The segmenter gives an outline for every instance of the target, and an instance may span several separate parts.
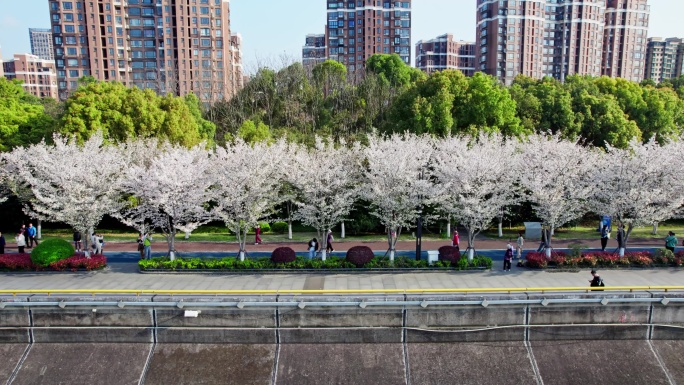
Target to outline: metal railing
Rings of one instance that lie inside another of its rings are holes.
[[[46,295],[69,294],[85,294],[94,296],[101,295],[134,295],[138,296],[145,295],[337,295],[360,294],[378,295],[389,294],[399,295],[418,294],[487,294],[542,293],[561,292],[566,293],[571,292],[582,293],[621,292],[656,291],[668,292],[675,291],[684,291],[684,286],[612,286],[608,287],[547,287],[487,288],[455,288],[439,289],[435,288],[419,289],[357,289],[321,290],[288,289],[266,290],[177,290],[119,289],[18,289],[0,290],[0,295],[31,295],[42,294]]]

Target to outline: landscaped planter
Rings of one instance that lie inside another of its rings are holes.
[[[232,257],[219,259],[213,258],[198,258],[184,259],[180,258],[172,261],[167,258],[157,258],[139,261],[140,270],[144,272],[178,271],[193,272],[295,272],[387,272],[479,270],[492,268],[492,259],[485,257],[476,257],[471,265],[466,260],[454,266],[448,261],[443,262],[439,261],[430,265],[424,260],[417,261],[411,258],[401,257],[395,259],[394,264],[386,257],[374,258],[369,262],[360,267],[342,258],[330,257],[323,261],[318,259],[310,260],[298,256],[295,261],[288,263],[275,263],[270,258],[248,259],[244,261]]]
[[[69,258],[52,263],[45,267],[35,265],[31,260],[30,254],[2,254],[0,257],[0,271],[22,272],[49,271],[88,271],[101,269],[105,267],[107,263],[106,257],[102,255],[94,255],[89,258],[82,255],[75,255]]]
[[[675,254],[667,251],[664,249],[660,249],[653,253],[647,251],[633,252],[627,252],[624,257],[620,257],[614,253],[606,252],[593,252],[583,253],[579,255],[571,255],[561,252],[555,253],[548,259],[544,253],[531,252],[527,254],[523,267],[542,269],[547,268],[620,268],[643,268],[666,267],[682,267],[684,264],[684,251],[680,251]]]

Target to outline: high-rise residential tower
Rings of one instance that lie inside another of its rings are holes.
[[[416,43],[416,67],[421,70],[429,74],[438,71],[449,69],[456,69],[461,71],[467,76],[472,76],[475,71],[475,43],[471,42],[456,41],[452,34],[444,34],[433,39],[425,41],[421,40]]]
[[[42,59],[47,60],[54,60],[54,53],[52,39],[52,34],[50,29],[34,28],[29,28],[29,33],[31,48],[31,53],[36,56]]]
[[[204,102],[229,98],[237,89],[234,73],[234,51],[232,47],[230,25],[229,0],[196,0],[188,1],[166,0],[77,0],[63,1],[49,0],[59,92],[62,98],[78,86],[78,79],[89,75],[104,81],[119,81],[125,85],[154,90],[161,94],[184,95],[193,92]]]
[[[46,60],[31,54],[14,54],[14,60],[2,62],[0,73],[1,76],[3,71],[4,75],[7,79],[14,79],[21,80],[24,90],[33,95],[41,98],[46,97],[57,98],[58,94],[57,85],[57,78],[55,68],[55,64],[53,60]]]
[[[605,26],[603,46],[603,67],[602,74],[612,77],[619,77],[638,82],[644,79],[646,49],[650,10],[647,0],[607,0],[607,6],[605,18]]]
[[[549,75],[562,81],[566,76],[575,74],[597,76],[603,75],[624,77],[639,82],[643,76],[643,69],[648,13],[647,0],[477,0],[477,26],[476,59],[477,69],[497,77],[509,85],[518,74],[537,78]]]
[[[326,41],[325,34],[310,34],[306,36],[305,44],[302,49],[302,62],[304,66],[314,66],[326,60]]]
[[[382,0],[327,0],[326,46],[327,58],[338,61],[345,65],[350,72],[363,69],[368,58],[374,54],[398,54],[406,64],[411,64],[411,0],[396,1]]]
[[[646,54],[645,78],[653,80],[658,83],[668,79],[678,78],[683,74],[684,56],[684,40],[679,38],[669,38],[665,39],[658,37],[648,38]]]

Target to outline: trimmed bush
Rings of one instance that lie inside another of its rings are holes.
[[[295,252],[292,248],[286,247],[277,247],[272,253],[271,257],[271,261],[275,263],[288,263],[296,261],[296,256]]]
[[[280,222],[276,222],[271,226],[271,230],[276,233],[280,234],[284,234],[288,229],[288,225],[286,222],[278,221]]]
[[[459,261],[461,257],[460,250],[458,246],[450,246],[446,245],[448,246],[443,246],[438,249],[439,254],[438,259],[440,261],[446,261],[455,264]]]
[[[354,246],[347,251],[345,260],[348,262],[353,264],[358,267],[362,267],[369,262],[374,258],[374,254],[372,250],[367,246]]]
[[[52,263],[66,259],[73,256],[75,253],[74,247],[68,241],[61,239],[49,239],[42,242],[31,251],[31,260],[35,265],[45,267]]]
[[[270,231],[271,229],[270,223],[264,222],[259,223],[259,224],[261,228],[262,233],[265,233]]]
[[[653,256],[653,260],[655,263],[662,264],[668,264],[673,263],[675,259],[675,255],[671,250],[663,248],[656,250]]]

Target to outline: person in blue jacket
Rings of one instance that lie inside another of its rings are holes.
[[[36,229],[31,222],[30,224],[29,222],[27,230],[28,242],[28,248],[32,248],[35,242],[36,247],[39,243],[36,237]]]

